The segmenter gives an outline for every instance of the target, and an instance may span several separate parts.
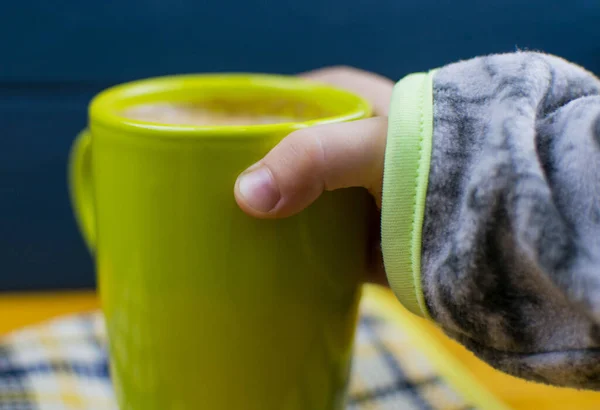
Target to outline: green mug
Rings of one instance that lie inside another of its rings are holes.
[[[293,77],[262,75],[186,75],[144,80],[114,87],[95,96],[89,108],[89,129],[80,134],[73,146],[70,163],[71,196],[83,236],[95,257],[100,295],[107,326],[112,380],[121,410],[334,410],[342,409],[349,376],[352,345],[366,257],[366,212],[369,197],[361,190],[351,189],[325,193],[316,203],[295,217],[283,220],[255,220],[237,208],[233,193],[236,177],[292,131],[313,125],[354,120],[370,115],[370,107],[363,99],[345,91]],[[164,124],[126,119],[122,110],[137,104],[193,101],[203,103],[228,102],[245,105],[257,114],[302,116],[303,121],[268,125],[232,126],[201,126]]]

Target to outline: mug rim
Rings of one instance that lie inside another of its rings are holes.
[[[236,136],[262,135],[268,133],[286,131],[291,132],[295,130],[313,126],[350,121],[365,118],[372,114],[371,105],[363,98],[349,91],[326,84],[298,77],[282,75],[242,73],[209,73],[205,74],[189,74],[154,77],[125,83],[111,87],[97,94],[91,101],[88,114],[91,127],[95,124],[132,133],[152,134],[162,137],[176,137],[209,135]],[[308,93],[318,99],[334,98],[350,107],[335,115],[324,116],[304,121],[264,124],[236,125],[216,125],[212,126],[200,125],[156,123],[131,119],[118,114],[115,105],[129,98],[151,96],[161,92],[177,91],[187,88],[199,88],[204,85],[216,88],[230,89],[241,86],[248,88],[280,89],[290,93],[297,92]]]

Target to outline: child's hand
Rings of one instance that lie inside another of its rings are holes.
[[[235,197],[240,208],[249,215],[259,218],[284,218],[298,213],[315,201],[324,192],[349,187],[363,187],[369,190],[379,208],[381,203],[384,158],[387,129],[387,115],[394,82],[377,75],[349,68],[330,68],[303,74],[306,78],[327,83],[355,92],[371,102],[376,117],[352,122],[319,126],[293,132],[262,159],[239,176],[235,186]],[[385,279],[378,235],[373,235],[373,247],[374,251],[370,281],[382,283]],[[378,233],[379,225],[378,212],[373,210],[373,230]]]

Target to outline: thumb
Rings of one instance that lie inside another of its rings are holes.
[[[279,218],[293,215],[301,211],[317,199],[325,190],[329,191],[349,187],[363,187],[368,189],[379,204],[381,199],[381,190],[387,129],[387,117],[379,117],[352,122],[317,126],[296,131],[289,135],[260,161],[241,174],[236,181],[235,190],[236,201],[242,210],[252,216],[260,218]]]

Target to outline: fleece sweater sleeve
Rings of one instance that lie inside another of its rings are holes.
[[[542,383],[600,390],[600,80],[586,70],[556,57],[538,53],[522,52],[478,58],[453,64],[430,73],[412,75],[397,83],[391,107],[385,166],[382,217],[382,248],[390,284],[401,302],[413,312],[436,322],[445,332],[496,368],[514,375]]]

